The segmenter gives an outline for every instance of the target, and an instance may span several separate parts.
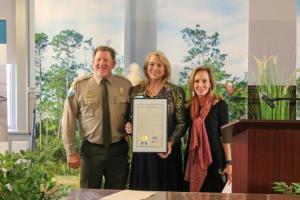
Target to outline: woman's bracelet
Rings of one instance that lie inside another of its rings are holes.
[[[226,159],[225,164],[232,165],[232,160],[227,160]]]

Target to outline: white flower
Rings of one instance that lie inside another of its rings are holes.
[[[5,173],[4,174],[8,171],[7,170],[6,168],[1,168],[1,171]]]
[[[137,85],[142,79],[140,69],[138,64],[137,63],[133,63],[129,65],[129,72],[127,77],[131,82],[133,86]]]
[[[16,164],[24,164],[28,163],[28,160],[22,158],[18,159],[15,163]]]
[[[13,190],[12,185],[11,187],[10,183],[8,183],[5,185],[10,192]]]

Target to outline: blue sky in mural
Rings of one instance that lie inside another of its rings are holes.
[[[187,27],[194,28],[196,24],[199,24],[202,29],[206,30],[209,35],[215,32],[220,33],[220,49],[222,53],[228,54],[224,67],[227,72],[235,76],[244,77],[244,73],[248,70],[248,24],[249,18],[248,9],[249,11],[248,1],[235,0],[225,1],[213,0],[209,1],[205,0],[158,0],[158,48],[165,52],[171,61],[174,68],[175,75],[179,73],[184,66],[181,61],[186,54],[187,50],[187,45],[183,40],[180,31]]]
[[[201,0],[157,0],[158,26],[158,48],[166,53],[174,67],[173,73],[176,76],[183,66],[181,62],[184,55],[186,55],[187,47],[182,38],[180,30],[187,27],[194,27],[197,23],[210,34],[219,31],[221,43],[220,48],[222,52],[228,54],[225,65],[226,71],[236,76],[243,77],[247,69],[248,29],[248,1],[235,0],[225,1],[213,0],[209,1]],[[95,45],[105,44],[106,41],[111,40],[111,45],[119,52],[123,55],[124,49],[124,17],[125,13],[124,8],[125,4],[125,0],[91,0],[87,1],[75,0],[54,0],[48,1],[36,0],[35,3],[36,8],[35,13],[35,32],[44,32],[51,38],[62,30],[69,29],[75,30],[84,35],[84,39],[93,38]],[[174,45],[179,48],[173,48]],[[47,57],[44,61],[47,62]]]
[[[123,55],[124,49],[124,14],[125,16],[124,7],[124,0],[90,0],[86,1],[78,0],[53,0],[49,1],[39,0],[35,0],[35,32],[43,32],[47,34],[51,40],[53,36],[66,29],[74,30],[82,34],[86,39],[93,38],[93,44],[96,46],[104,44],[108,41],[111,41],[111,46],[115,48],[116,51]]]

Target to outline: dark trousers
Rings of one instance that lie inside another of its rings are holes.
[[[104,176],[105,180],[104,189],[125,189],[127,180],[129,167],[128,158],[128,143],[124,140],[119,141],[121,142],[113,143],[106,149],[103,145],[94,144],[87,141],[84,141],[81,148],[81,162],[80,185],[81,188],[101,188],[102,184],[102,179]]]

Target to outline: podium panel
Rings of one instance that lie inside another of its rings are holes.
[[[222,127],[223,134],[232,134],[232,146],[233,168],[233,180],[232,191],[235,193],[272,193],[272,182],[283,181],[289,183],[300,181],[300,121],[268,120],[241,120]]]

